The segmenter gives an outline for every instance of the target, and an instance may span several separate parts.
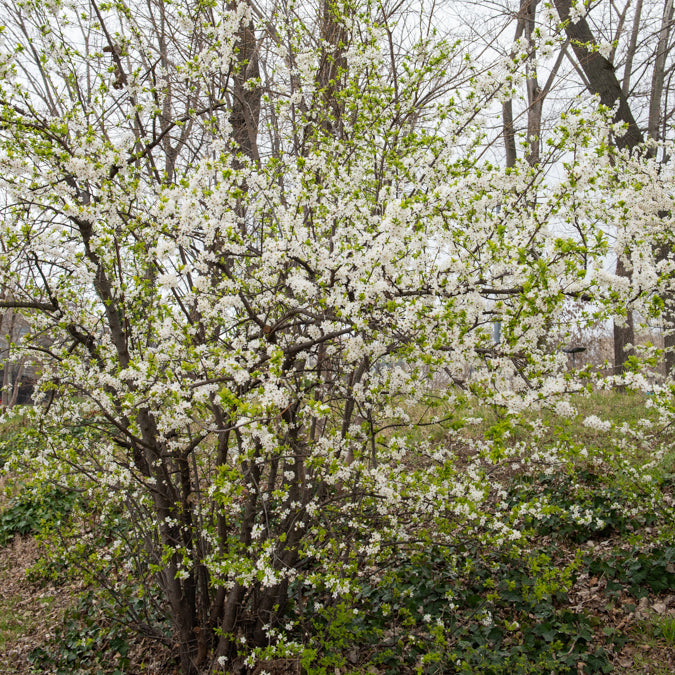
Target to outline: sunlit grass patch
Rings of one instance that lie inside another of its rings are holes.
[[[13,597],[3,597],[0,600],[0,650],[4,650],[8,644],[13,642],[26,631],[25,618],[21,614],[17,613],[17,608],[19,604],[19,598]]]
[[[662,616],[654,617],[651,622],[653,635],[658,639],[662,640],[671,648],[675,648],[675,616],[672,615],[668,616]]]

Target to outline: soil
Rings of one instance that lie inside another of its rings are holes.
[[[62,620],[64,613],[72,601],[72,595],[61,587],[39,584],[31,581],[27,571],[39,558],[39,550],[34,538],[16,536],[8,546],[0,548],[0,661],[3,675],[21,675],[37,672],[30,667],[29,655],[35,647],[47,644]]]

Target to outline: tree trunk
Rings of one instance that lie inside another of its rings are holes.
[[[261,107],[261,89],[257,81],[260,76],[259,57],[259,49],[252,23],[240,26],[238,34],[237,46],[238,50],[238,66],[234,77],[233,100],[230,118],[232,129],[233,138],[244,155],[255,161],[259,160],[258,146],[257,141],[259,120]],[[252,80],[256,83],[252,86],[246,83]]]
[[[674,9],[673,0],[666,0],[658,42],[652,78],[650,93],[648,129],[648,137],[657,142],[660,138],[663,107],[662,103],[665,75],[665,67]],[[672,291],[664,294],[664,320],[665,326],[664,335],[665,365],[666,375],[671,375],[675,370],[675,298]],[[657,257],[661,261],[672,253],[672,246],[663,246]],[[650,156],[656,156],[656,148],[649,148]],[[662,213],[661,217],[666,217],[668,213]]]
[[[524,30],[528,43],[529,56],[526,65],[527,80],[526,81],[528,106],[527,114],[528,122],[527,134],[528,150],[525,160],[533,167],[539,164],[540,158],[541,136],[541,123],[543,104],[543,95],[538,82],[536,64],[536,56],[534,38],[537,0],[530,0],[521,6],[521,14],[523,14]]]
[[[317,82],[322,94],[322,98],[324,109],[321,113],[321,119],[324,128],[327,132],[342,136],[342,119],[344,106],[340,96],[341,83],[346,75],[347,62],[344,53],[346,49],[347,33],[344,23],[340,19],[336,0],[323,0],[321,22],[321,38],[326,46],[322,51],[317,78]]]
[[[555,0],[555,5],[561,18],[565,23],[565,30],[578,61],[586,77],[591,93],[598,95],[602,104],[611,108],[618,102],[618,107],[613,119],[614,123],[625,123],[628,127],[626,133],[620,137],[616,137],[614,141],[617,147],[630,150],[635,149],[643,143],[643,136],[637,124],[617,78],[613,64],[604,57],[597,51],[590,50],[587,46],[597,44],[585,18],[581,19],[575,23],[570,22],[571,0]]]
[[[666,0],[654,64],[650,94],[648,129],[648,138],[658,141],[661,119],[663,90],[665,77],[665,67],[671,23],[673,18],[673,0]]]
[[[614,352],[615,374],[620,374],[624,369],[627,356],[631,353],[634,337],[634,324],[632,312],[628,311],[625,324],[622,325],[617,322],[614,323],[613,335],[614,337]],[[627,277],[630,275],[625,268],[623,260],[619,257],[616,266],[616,272],[618,276]],[[621,370],[620,372],[616,364],[620,364]]]
[[[632,66],[637,47],[637,43],[642,13],[643,0],[637,0],[631,33],[630,41],[627,53],[622,86],[622,94],[627,98],[629,94],[632,72]]]
[[[506,167],[514,167],[517,160],[517,150],[515,140],[515,132],[513,116],[513,101],[510,99],[503,104],[502,111],[503,129],[506,157]],[[523,8],[529,5],[529,0],[523,0],[520,10],[517,16],[516,30],[514,37],[514,43],[518,41],[523,34],[524,26],[524,15]],[[510,53],[510,58],[513,62],[516,56],[515,50]]]
[[[602,104],[610,108],[619,103],[613,119],[614,123],[623,123],[627,125],[626,134],[613,138],[617,148],[631,150],[638,148],[644,141],[642,134],[629,107],[626,96],[617,78],[613,64],[599,53],[588,48],[596,43],[585,17],[573,24],[570,20],[571,0],[554,0],[557,11],[565,26],[565,30],[580,66],[586,77],[587,85],[591,93],[598,95]],[[635,343],[633,320],[630,310],[626,326],[614,326],[614,372],[618,375],[623,373],[626,359],[629,354],[626,350],[626,345]],[[617,275],[626,277],[630,276],[622,262],[619,251],[616,270]]]
[[[19,362],[13,385],[11,389],[11,395],[8,403],[6,407],[12,409],[17,403],[21,385],[21,380],[23,376],[25,368],[25,364],[23,359]]]
[[[514,167],[517,160],[517,152],[515,140],[515,133],[513,117],[513,108],[512,98],[502,104],[503,133],[506,157],[506,167]]]

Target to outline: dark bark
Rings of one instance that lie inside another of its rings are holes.
[[[672,0],[666,0],[659,36],[652,77],[649,106],[648,137],[655,141],[659,140],[662,127],[663,104],[662,104],[665,75],[666,57],[675,7]],[[664,333],[665,363],[666,374],[669,375],[675,372],[675,299],[672,292],[666,292],[664,296],[665,305],[663,315],[664,322],[666,326]],[[663,246],[658,252],[657,257],[659,261],[666,259],[672,252],[672,246]],[[650,156],[656,156],[656,148],[649,148]],[[666,217],[668,213],[662,212],[659,217]]]
[[[0,308],[35,309],[45,311],[57,311],[58,307],[53,303],[33,301],[5,300],[0,301]]]
[[[515,166],[517,159],[517,151],[515,139],[515,133],[513,117],[513,106],[511,98],[502,105],[503,133],[506,157],[506,166],[511,167]]]
[[[179,468],[180,487],[174,485],[172,474],[175,470],[162,452],[160,437],[155,421],[148,409],[141,408],[137,412],[137,422],[141,432],[142,444],[142,453],[136,448],[133,457],[137,470],[146,475],[150,474],[156,479],[156,488],[153,492],[154,507],[159,527],[161,545],[174,549],[182,547],[190,550],[192,535],[191,509],[187,499],[191,490],[189,465],[184,461]],[[158,581],[169,603],[171,620],[178,646],[182,675],[196,675],[199,655],[196,627],[196,593],[194,571],[184,581],[178,577],[180,558],[179,554],[173,554],[165,568],[158,576]],[[130,363],[129,342],[124,320],[124,305],[115,295],[113,285],[99,257],[89,244],[93,233],[93,225],[88,221],[78,218],[72,218],[79,230],[86,256],[97,268],[93,286],[103,305],[109,333],[116,350],[118,362],[123,369]],[[182,526],[171,524],[179,518],[183,521]]]
[[[571,5],[571,0],[555,0],[555,5],[561,18],[565,23],[565,30],[576,57],[586,77],[591,93],[598,95],[602,104],[608,107],[612,107],[618,102],[618,107],[613,119],[614,123],[624,123],[628,127],[626,133],[614,139],[617,148],[632,150],[637,148],[643,143],[644,139],[632,113],[615,72],[614,65],[599,53],[588,48],[596,44],[594,37],[584,17],[575,23],[569,21]]]
[[[673,0],[666,0],[661,28],[659,32],[659,37],[653,70],[649,105],[648,138],[658,141],[661,125],[662,103],[665,76],[665,66],[674,7]]]
[[[571,0],[555,0],[555,6],[565,26],[565,30],[586,80],[587,86],[592,94],[598,95],[602,104],[611,108],[618,104],[612,121],[628,125],[625,133],[614,138],[615,145],[621,149],[636,150],[643,144],[644,139],[630,108],[625,94],[616,75],[613,64],[599,53],[591,49],[596,43],[585,17],[573,24],[570,20]],[[625,361],[629,354],[625,345],[636,343],[632,315],[629,309],[626,326],[614,326],[614,372],[618,375],[623,374]],[[617,276],[630,277],[619,255],[616,270]]]
[[[236,653],[235,649],[234,630],[238,622],[241,611],[241,607],[245,598],[246,590],[242,585],[236,584],[227,594],[223,609],[223,615],[220,628],[221,632],[219,640],[214,654],[213,665],[214,669],[218,667],[218,659],[223,656],[230,660]]]
[[[620,374],[624,369],[625,362],[627,357],[633,350],[628,345],[633,345],[634,335],[634,325],[632,312],[628,311],[625,324],[621,325],[615,322],[613,330],[615,374]],[[623,260],[619,259],[617,262],[616,270],[617,276],[628,277],[629,275],[624,266]]]
[[[255,81],[260,77],[259,58],[259,46],[251,23],[240,27],[237,40],[238,61],[234,78],[232,110],[230,116],[233,137],[237,145],[246,156],[255,161],[259,159],[257,140],[259,120],[261,107],[261,88],[257,82],[251,86],[250,81]]]
[[[344,110],[344,106],[340,96],[341,82],[346,74],[346,59],[344,55],[347,39],[347,32],[343,23],[340,19],[339,13],[334,0],[323,0],[321,23],[321,36],[326,46],[322,51],[317,78],[322,97],[323,107],[321,114],[322,125],[325,131],[338,135],[342,133],[342,117]]]
[[[540,162],[541,132],[541,121],[543,106],[543,94],[538,82],[536,65],[534,65],[535,47],[533,40],[535,25],[537,0],[528,0],[521,5],[521,13],[524,26],[524,30],[528,43],[529,57],[526,66],[527,78],[526,82],[528,106],[527,115],[527,133],[528,149],[526,160],[530,166],[536,166]]]
[[[503,104],[502,110],[503,132],[506,156],[506,167],[514,167],[517,160],[517,150],[515,140],[515,132],[513,116],[513,101],[510,99]],[[522,8],[521,4],[521,11],[518,13],[514,41],[515,42],[521,38],[524,28],[524,22]],[[512,51],[510,56],[511,60],[515,60],[515,51]],[[523,0],[523,4],[529,4],[529,0]]]
[[[642,13],[643,0],[637,0],[634,16],[629,45],[627,52],[622,85],[622,93],[627,98],[629,94],[631,81],[633,60],[636,52],[638,36]]]

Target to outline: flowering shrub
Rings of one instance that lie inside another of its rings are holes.
[[[565,461],[560,446],[511,442],[520,413],[547,406],[587,385],[566,371],[564,310],[572,299],[587,303],[581,324],[624,313],[629,301],[646,315],[660,311],[653,299],[671,270],[654,262],[653,243],[666,237],[667,220],[656,216],[672,206],[667,167],[657,174],[648,161],[613,150],[605,112],[590,103],[568,111],[547,140],[550,155],[564,158],[554,179],[526,165],[505,170],[484,160],[481,110],[500,95],[502,81],[471,66],[466,87],[451,78],[465,67],[462,49],[432,35],[416,45],[387,27],[375,3],[327,3],[321,16],[308,16],[292,3],[280,7],[271,23],[256,19],[245,2],[151,2],[132,11],[122,2],[27,2],[9,13],[0,56],[0,181],[8,199],[1,231],[0,282],[12,307],[23,309],[32,325],[20,348],[41,367],[40,396],[31,415],[45,440],[42,448],[15,456],[36,480],[83,492],[92,521],[71,532],[65,551],[95,578],[156,605],[157,612],[137,612],[146,634],[177,646],[184,674],[211,667],[236,673],[262,658],[307,654],[288,618],[288,606],[316,593],[336,603],[316,621],[347,622],[350,600],[364,590],[364,570],[378,568],[399,550],[424,551],[427,546],[476,546],[508,551],[525,543],[526,508],[534,516],[534,502],[509,506],[503,485],[492,479],[489,465],[513,458],[552,470]],[[497,406],[505,415],[472,450],[480,460],[464,466],[451,445],[438,445],[408,431],[452,419],[458,433],[464,408],[474,400]],[[613,246],[606,227],[616,231],[616,250],[633,265],[632,285],[604,271],[604,259]],[[647,383],[631,371],[624,382],[639,389]],[[589,416],[591,428],[608,432],[607,422]],[[596,516],[574,513],[575,523]]]

